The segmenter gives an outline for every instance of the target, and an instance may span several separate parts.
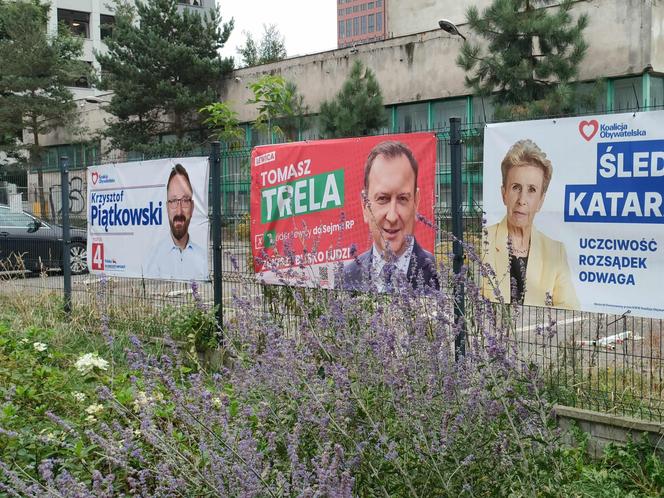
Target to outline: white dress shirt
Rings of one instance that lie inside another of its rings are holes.
[[[149,261],[144,266],[145,270],[144,277],[177,280],[208,280],[208,254],[201,247],[194,243],[189,239],[186,247],[182,249],[174,243],[173,239],[169,234],[168,238],[156,245],[149,257]]]

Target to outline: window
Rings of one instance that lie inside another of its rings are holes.
[[[345,35],[344,26],[345,28],[345,22],[342,20],[338,22],[338,34],[339,38],[343,38]]]
[[[655,76],[651,76],[650,79],[651,86],[650,93],[650,107],[659,107],[661,108],[664,104],[664,78]]]
[[[400,106],[397,109],[397,124],[399,132],[409,132],[427,130],[428,128],[428,103],[419,103]]]
[[[113,29],[115,22],[115,16],[100,14],[100,38],[103,40],[111,36],[112,36]]]
[[[346,37],[351,37],[352,35],[352,19],[347,19],[346,22]]]
[[[366,17],[368,17],[368,31],[369,33],[373,33],[374,31],[374,14],[370,14]]]
[[[90,13],[63,9],[58,9],[57,13],[58,15],[58,23],[67,27],[75,35],[86,38],[90,38],[89,24],[90,20]]]
[[[0,208],[0,226],[5,227],[23,227],[27,228],[34,222],[33,218],[26,214],[21,212],[13,212],[8,209]]]
[[[67,156],[69,160],[69,168],[79,168],[99,164],[101,153],[101,145],[100,141],[94,141],[85,144],[65,145],[50,146],[45,148],[42,158],[42,165],[44,169],[59,169],[59,158],[63,156]]]
[[[366,34],[367,30],[367,16],[361,16],[361,32],[362,34]]]
[[[447,128],[450,124],[449,119],[452,117],[460,117],[462,123],[467,122],[468,119],[466,105],[466,98],[462,98],[433,103],[433,124],[436,129]]]
[[[376,30],[377,32],[381,32],[383,28],[382,25],[383,18],[382,17],[382,12],[378,12],[376,15]]]
[[[382,5],[382,0],[376,0],[375,5],[376,3],[376,7],[381,7]]]
[[[645,105],[642,92],[642,78],[640,77],[626,78],[613,81],[614,90],[613,109],[615,111],[628,111],[635,110],[640,107],[644,107]]]
[[[355,17],[354,19],[353,17],[353,33],[354,35],[358,35],[360,34],[359,23],[359,17]]]
[[[365,11],[367,7],[367,3],[366,5],[365,3],[361,5],[360,8],[361,11]]]
[[[493,99],[490,97],[483,97],[475,96],[472,98],[473,112],[473,123],[493,122],[494,108]]]
[[[348,7],[350,8],[346,8],[346,13],[347,15],[352,13],[352,7]]]
[[[368,9],[373,9],[374,7],[374,2],[369,2],[368,5]]]
[[[359,7],[360,6],[357,5],[353,6],[352,10],[355,14],[356,13],[359,11]]]

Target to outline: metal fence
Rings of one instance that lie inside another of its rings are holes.
[[[662,321],[631,316],[604,314],[513,305],[501,311],[500,317],[508,323],[521,355],[542,368],[550,391],[561,404],[661,421],[664,417],[664,346],[661,341]],[[216,277],[221,289],[223,320],[232,320],[237,296],[253,300],[288,326],[298,323],[298,314],[281,301],[290,289],[262,285],[254,278],[249,237],[249,146],[223,149],[220,156],[221,178],[218,186],[210,185],[220,191],[221,225],[221,274]],[[31,235],[43,233],[43,227],[60,225],[65,207],[73,228],[86,226],[86,176],[84,170],[73,170],[68,180],[69,202],[64,206],[59,197],[62,189],[59,173],[49,173],[42,178],[40,189],[32,179],[22,186],[0,185],[0,204],[20,201],[23,210],[43,220],[43,225],[32,231],[29,226],[24,237],[30,244],[21,261],[10,261],[1,253],[4,262],[0,272],[0,292],[61,295],[64,285],[61,256],[57,245],[29,240]],[[122,278],[103,279],[87,274],[72,277],[72,298],[74,306],[90,306],[92,310],[101,300],[108,311],[111,324],[135,327],[145,334],[160,335],[169,330],[171,314],[180,307],[192,305],[192,289],[188,283]],[[481,171],[483,126],[462,128],[458,145],[462,164],[460,183],[462,204],[463,238],[469,248],[480,250],[482,233]],[[438,156],[436,168],[436,203],[434,212],[436,231],[435,255],[443,270],[453,272],[455,256],[453,217],[450,195],[453,190],[451,153],[455,140],[447,129],[438,131]],[[197,291],[203,302],[212,306],[215,296],[213,282],[199,284]],[[478,279],[478,269],[472,261],[466,259],[463,269]],[[47,257],[31,255],[39,250],[47,250]],[[72,241],[78,241],[76,232],[72,232]],[[26,269],[38,270],[29,274]]]

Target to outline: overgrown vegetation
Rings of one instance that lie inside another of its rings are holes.
[[[630,443],[624,448],[610,448],[599,462],[586,457],[584,438],[578,434],[575,448],[565,445],[551,418],[551,403],[545,400],[544,382],[536,366],[519,362],[514,346],[482,300],[476,300],[473,318],[480,333],[472,339],[463,361],[454,362],[453,347],[456,331],[450,316],[451,303],[446,294],[424,295],[408,292],[378,297],[283,288],[271,295],[273,308],[268,314],[258,299],[237,297],[220,348],[211,310],[202,305],[195,285],[189,306],[154,313],[142,328],[117,312],[109,328],[109,311],[123,308],[117,301],[110,307],[107,282],[98,289],[97,307],[76,306],[71,320],[64,317],[58,299],[0,295],[0,466],[2,491],[25,496],[118,496],[124,494],[155,496],[656,496],[664,493],[663,459],[644,442]],[[214,366],[198,353],[205,350],[219,352],[224,359]],[[272,319],[286,309],[301,318],[296,322]],[[469,280],[469,295],[478,295]]]

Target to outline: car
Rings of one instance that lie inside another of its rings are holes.
[[[23,211],[16,211],[5,205],[0,205],[0,271],[19,270],[25,270],[39,272],[55,269],[63,269],[63,258],[62,247],[63,231],[62,227],[49,223]],[[88,272],[87,255],[87,234],[85,230],[77,229],[70,229],[70,268],[72,274],[81,274]]]

